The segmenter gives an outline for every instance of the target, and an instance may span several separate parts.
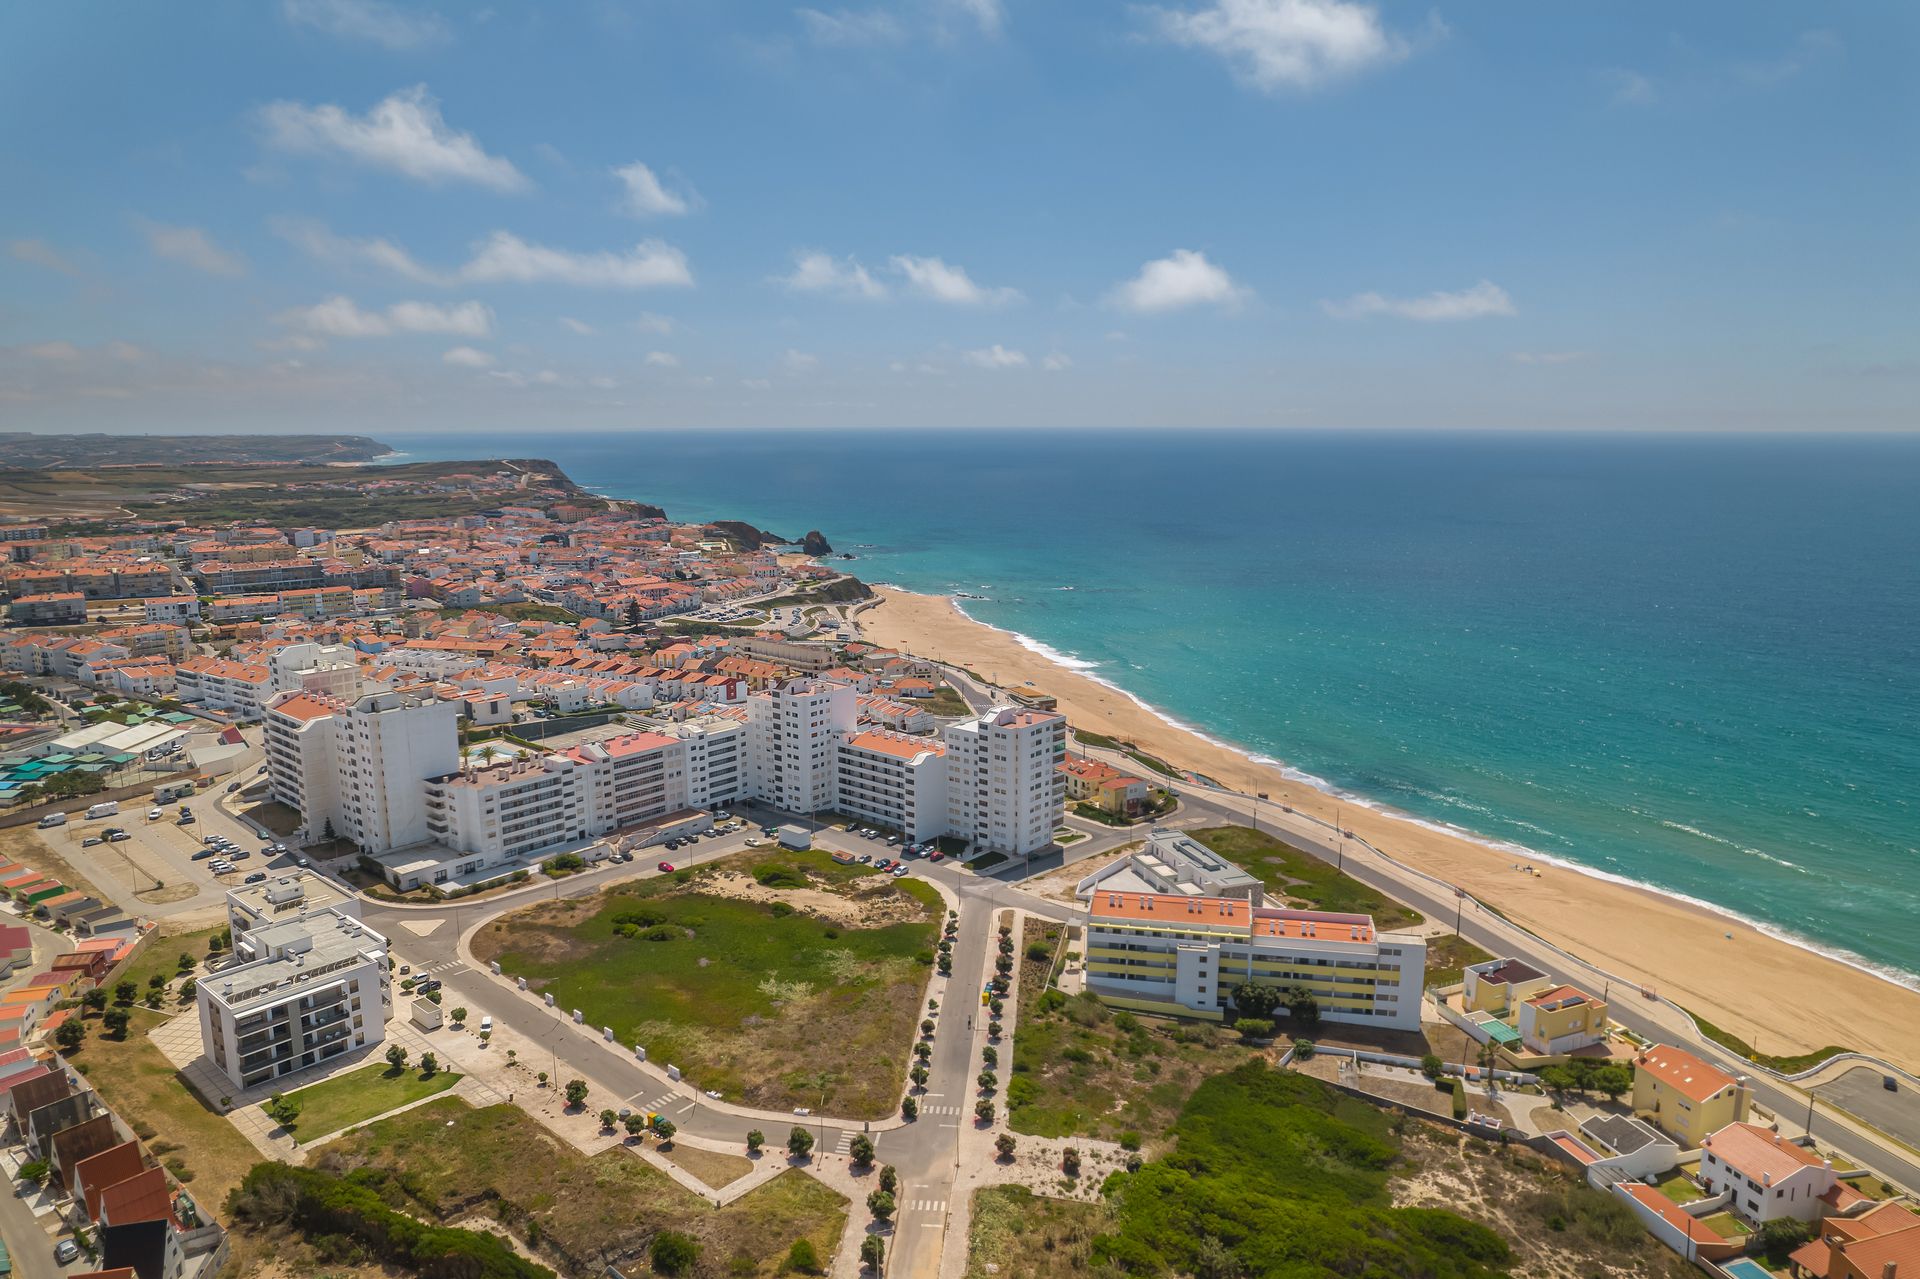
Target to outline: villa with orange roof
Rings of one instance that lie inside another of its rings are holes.
[[[1667,1045],[1657,1045],[1634,1056],[1633,1111],[1679,1141],[1684,1148],[1696,1147],[1709,1134],[1746,1118],[1749,1094],[1744,1081],[1708,1063],[1686,1050]]]
[[[1831,1163],[1814,1150],[1784,1138],[1768,1128],[1742,1122],[1727,1125],[1702,1140],[1698,1178],[1708,1195],[1730,1193],[1729,1209],[1756,1226],[1785,1216],[1810,1223],[1828,1209],[1839,1180]]]

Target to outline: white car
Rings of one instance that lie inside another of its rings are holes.
[[[156,807],[150,810],[147,815],[149,821],[155,821],[160,820],[164,817],[164,813],[162,809]]]
[[[484,1035],[491,1033],[493,1028],[493,1018],[489,1015],[483,1015],[479,1024],[479,1032]]]

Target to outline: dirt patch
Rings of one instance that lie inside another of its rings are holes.
[[[1409,1123],[1403,1136],[1404,1173],[1391,1184],[1394,1205],[1445,1208],[1491,1226],[1514,1248],[1513,1274],[1521,1279],[1671,1279],[1697,1273],[1647,1233],[1623,1204],[1587,1187],[1573,1171],[1519,1146],[1498,1145],[1423,1124]]]
[[[1063,903],[1077,903],[1075,891],[1079,883],[1094,872],[1139,849],[1144,845],[1137,841],[1020,882],[1020,889]]]
[[[194,884],[170,883],[160,888],[137,892],[136,897],[143,902],[158,905],[189,899],[197,895],[198,889]]]
[[[892,880],[877,876],[853,882],[844,893],[812,888],[785,888],[764,886],[746,875],[726,872],[701,875],[692,887],[703,893],[764,904],[779,902],[829,923],[852,928],[879,928],[924,919],[925,909],[914,899],[892,892]]]

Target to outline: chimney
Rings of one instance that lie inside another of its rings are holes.
[[[1882,1279],[1896,1279],[1899,1264],[1895,1261],[1887,1261],[1882,1268]]]

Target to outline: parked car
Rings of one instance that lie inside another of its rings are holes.
[[[114,831],[109,833],[106,837],[109,842],[120,842],[130,839],[130,835],[124,831]]]
[[[201,860],[211,858],[216,856],[216,850],[209,848],[202,848],[197,850],[190,856],[190,860]]]
[[[675,866],[670,862],[662,860],[657,865],[658,872],[669,873],[675,871]]]
[[[866,865],[870,865],[874,862],[874,857],[872,853],[862,853],[857,859],[860,864]]]
[[[103,838],[96,836],[91,836],[81,840],[81,848],[89,847],[99,845],[105,842]]]
[[[251,884],[263,882],[268,878],[267,872],[257,871],[246,876],[243,882],[247,884]]]
[[[896,878],[904,876],[909,873],[910,868],[903,864],[897,864],[890,873]]]
[[[275,842],[269,851],[274,855],[286,855],[290,850],[286,844]]]
[[[490,1034],[493,1028],[493,1019],[491,1015],[483,1015],[479,1024],[479,1032],[482,1034]]]
[[[886,842],[890,847],[898,845],[901,841],[901,836],[895,834],[888,837]]]
[[[225,789],[227,793],[231,794],[240,790],[242,784],[239,782],[234,782],[227,785]]]
[[[230,860],[236,861],[250,858],[253,854],[249,850],[241,849],[232,849],[229,854]]]
[[[428,978],[415,984],[415,993],[424,995],[441,988],[443,983],[439,978]]]
[[[80,1255],[80,1248],[73,1239],[63,1239],[58,1242],[54,1251],[54,1255],[57,1263],[64,1265],[74,1262]]]
[[[182,810],[176,820],[178,824],[182,825],[193,824],[196,820],[193,813],[189,810]]]
[[[936,847],[928,856],[929,862],[938,862],[942,860],[945,855],[943,851]]]
[[[164,818],[164,812],[161,808],[155,807],[148,812],[147,817],[148,821],[156,821]]]

